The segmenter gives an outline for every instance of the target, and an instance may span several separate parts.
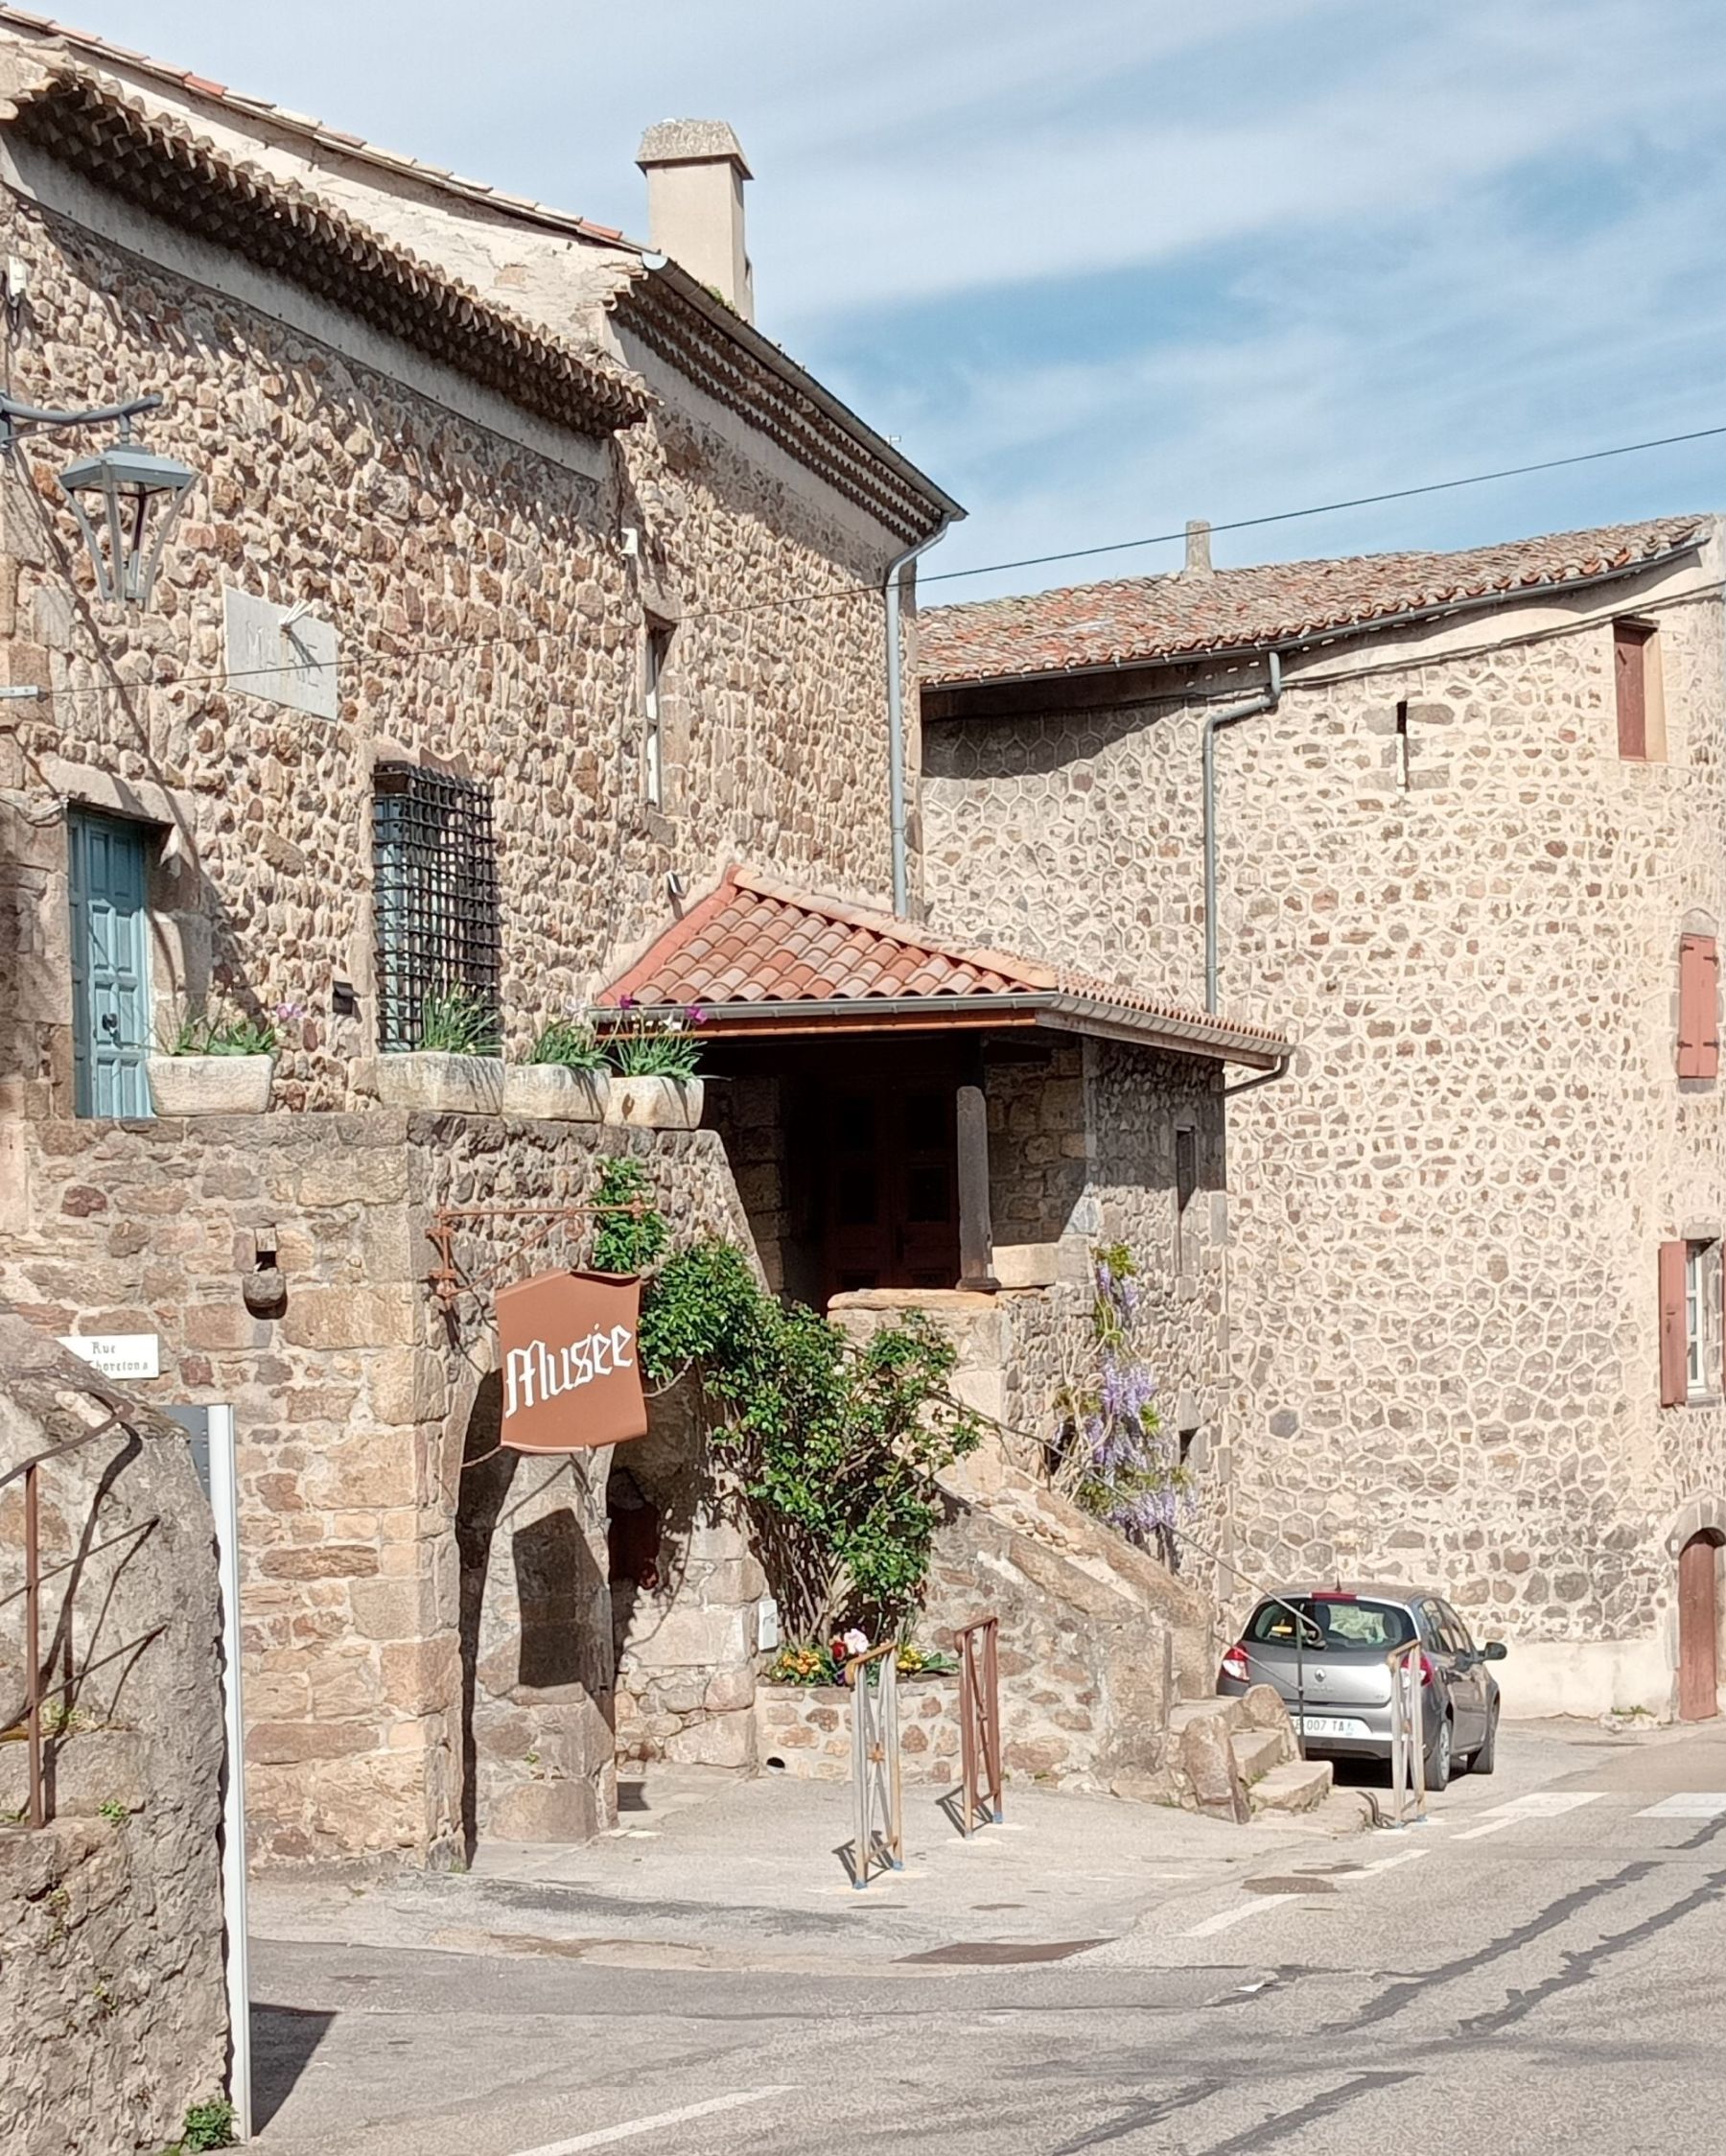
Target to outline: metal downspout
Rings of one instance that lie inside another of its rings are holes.
[[[1203,723],[1201,750],[1202,779],[1205,1008],[1208,1016],[1218,1012],[1217,836],[1216,824],[1215,738],[1221,730],[1254,716],[1276,711],[1282,692],[1281,661],[1277,649],[1268,653],[1269,676],[1266,688],[1249,698],[1212,714]]]
[[[896,556],[886,567],[884,580],[889,739],[890,836],[893,914],[899,918],[908,918],[909,899],[908,882],[905,744],[901,656],[901,590],[904,571],[945,535],[954,519],[945,515],[932,536]]]

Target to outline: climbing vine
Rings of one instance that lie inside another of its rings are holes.
[[[1177,1557],[1174,1523],[1189,1489],[1189,1474],[1162,1427],[1155,1406],[1155,1376],[1142,1350],[1142,1319],[1137,1262],[1126,1245],[1112,1244],[1094,1250],[1090,1348],[1084,1373],[1070,1373],[1058,1397],[1059,1425],[1055,1445],[1057,1482],[1086,1510],[1140,1547],[1156,1549],[1173,1566]]]
[[[942,1507],[937,1476],[982,1441],[980,1420],[948,1395],[957,1350],[935,1327],[917,1315],[854,1344],[837,1325],[802,1304],[782,1304],[760,1285],[739,1249],[710,1238],[668,1257],[644,1287],[639,1345],[642,1372],[661,1388],[692,1372],[713,1415],[712,1443],[732,1463],[755,1518],[758,1542],[789,1638],[818,1640],[851,1623],[879,1639],[902,1624],[920,1600]],[[603,1215],[594,1260],[601,1269],[641,1269],[662,1253],[669,1237],[663,1217],[651,1209],[641,1217]],[[595,1191],[599,1203],[627,1203],[646,1196],[650,1186],[641,1162],[607,1161]]]

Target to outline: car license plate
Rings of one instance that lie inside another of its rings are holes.
[[[1299,1727],[1304,1735],[1312,1737],[1364,1737],[1369,1733],[1364,1722],[1357,1719],[1308,1715],[1299,1719]]]

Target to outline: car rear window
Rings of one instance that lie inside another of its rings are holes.
[[[1301,1647],[1318,1652],[1331,1645],[1341,1649],[1383,1651],[1411,1642],[1415,1636],[1411,1617],[1404,1607],[1370,1600],[1294,1597],[1290,1604],[1263,1603],[1250,1620],[1248,1637],[1254,1644],[1294,1646],[1296,1609],[1301,1617]]]

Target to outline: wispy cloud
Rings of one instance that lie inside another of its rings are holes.
[[[1717,254],[1726,157],[1726,53],[1714,0],[1453,0],[1443,9],[1387,9],[1381,0],[1232,0],[1201,9],[1157,0],[879,0],[870,8],[811,9],[805,0],[496,1],[478,36],[470,0],[304,0],[290,13],[201,0],[86,0],[82,13],[115,36],[402,147],[639,230],[642,191],[630,163],[641,125],[674,111],[724,115],[737,125],[758,173],[750,220],[764,327],[787,342],[970,504],[972,516],[943,551],[952,567],[1316,501],[1726,417],[1716,381],[1726,316]],[[1619,464],[1242,537],[1234,558],[1386,544],[1458,543],[1497,532],[1707,504],[1726,493],[1726,454]]]

